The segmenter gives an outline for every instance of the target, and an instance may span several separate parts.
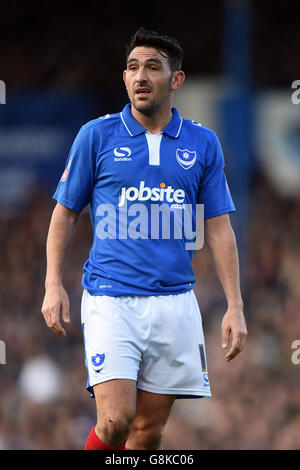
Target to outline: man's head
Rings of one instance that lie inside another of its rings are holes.
[[[159,110],[161,106],[170,105],[171,101],[172,93],[180,87],[184,80],[184,74],[181,70],[183,55],[183,51],[175,39],[147,30],[143,28],[139,28],[132,38],[130,43],[126,49],[126,53],[127,67],[123,75],[124,80],[131,103],[137,110],[145,114],[151,114]]]
[[[126,60],[128,60],[129,55],[135,47],[143,46],[157,49],[160,53],[160,54],[168,59],[171,71],[173,72],[181,70],[182,66],[183,55],[183,51],[176,39],[170,37],[165,35],[158,34],[157,32],[147,30],[141,26],[132,37],[130,43],[126,47]]]

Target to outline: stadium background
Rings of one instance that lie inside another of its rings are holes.
[[[184,67],[187,79],[175,102],[184,117],[190,117],[217,131],[225,154],[228,181],[238,210],[232,217],[240,252],[242,285],[249,336],[244,352],[228,364],[224,360],[221,344],[220,327],[226,304],[205,247],[199,254],[195,267],[198,277],[196,291],[204,323],[209,372],[213,395],[209,400],[177,400],[166,427],[162,449],[300,449],[300,407],[299,400],[300,366],[292,362],[292,342],[300,338],[299,306],[300,302],[300,105],[292,102],[292,82],[300,78],[299,47],[300,43],[299,8],[296,1],[215,1],[205,2],[186,2],[177,5],[171,2],[131,3],[126,2],[73,4],[59,2],[7,2],[1,5],[0,32],[1,79],[6,83],[6,105],[0,105],[0,338],[6,345],[6,364],[0,364],[0,449],[81,449],[95,418],[95,404],[85,389],[86,376],[80,323],[81,271],[92,240],[88,212],[82,214],[64,278],[65,287],[70,297],[72,321],[63,340],[47,329],[40,312],[44,291],[46,235],[54,203],[52,195],[63,168],[71,142],[82,124],[103,114],[118,112],[128,100],[120,77],[124,66],[124,47],[133,32],[141,25],[176,37],[185,50]]]

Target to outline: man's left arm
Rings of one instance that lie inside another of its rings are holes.
[[[212,257],[216,270],[219,279],[223,288],[227,301],[228,307],[222,321],[222,347],[225,349],[229,348],[225,356],[226,361],[230,361],[241,352],[245,345],[247,333],[247,329],[243,311],[243,304],[240,287],[239,262],[235,236],[230,222],[229,213],[214,217],[205,220],[205,240]]]

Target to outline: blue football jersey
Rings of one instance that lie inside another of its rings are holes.
[[[60,204],[79,212],[89,203],[94,236],[89,258],[84,265],[82,284],[91,295],[125,296],[130,295],[165,295],[181,293],[193,288],[195,281],[192,265],[193,249],[187,248],[187,243],[195,234],[196,207],[203,204],[205,219],[231,212],[235,210],[224,172],[224,157],[216,134],[195,121],[183,119],[176,109],[172,107],[172,119],[160,134],[151,134],[132,116],[130,103],[119,113],[103,116],[82,126],[71,148],[65,170],[57,187],[54,197]],[[192,208],[191,223],[183,214],[187,208]]]

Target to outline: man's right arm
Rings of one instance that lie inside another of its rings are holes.
[[[65,329],[61,326],[60,316],[66,324],[70,322],[69,309],[69,301],[68,296],[62,284],[62,278],[65,265],[68,257],[75,233],[77,221],[80,213],[57,203],[52,215],[48,233],[46,249],[47,261],[47,269],[45,283],[45,295],[42,307],[42,312],[46,323],[48,327],[61,336],[66,336]]]

